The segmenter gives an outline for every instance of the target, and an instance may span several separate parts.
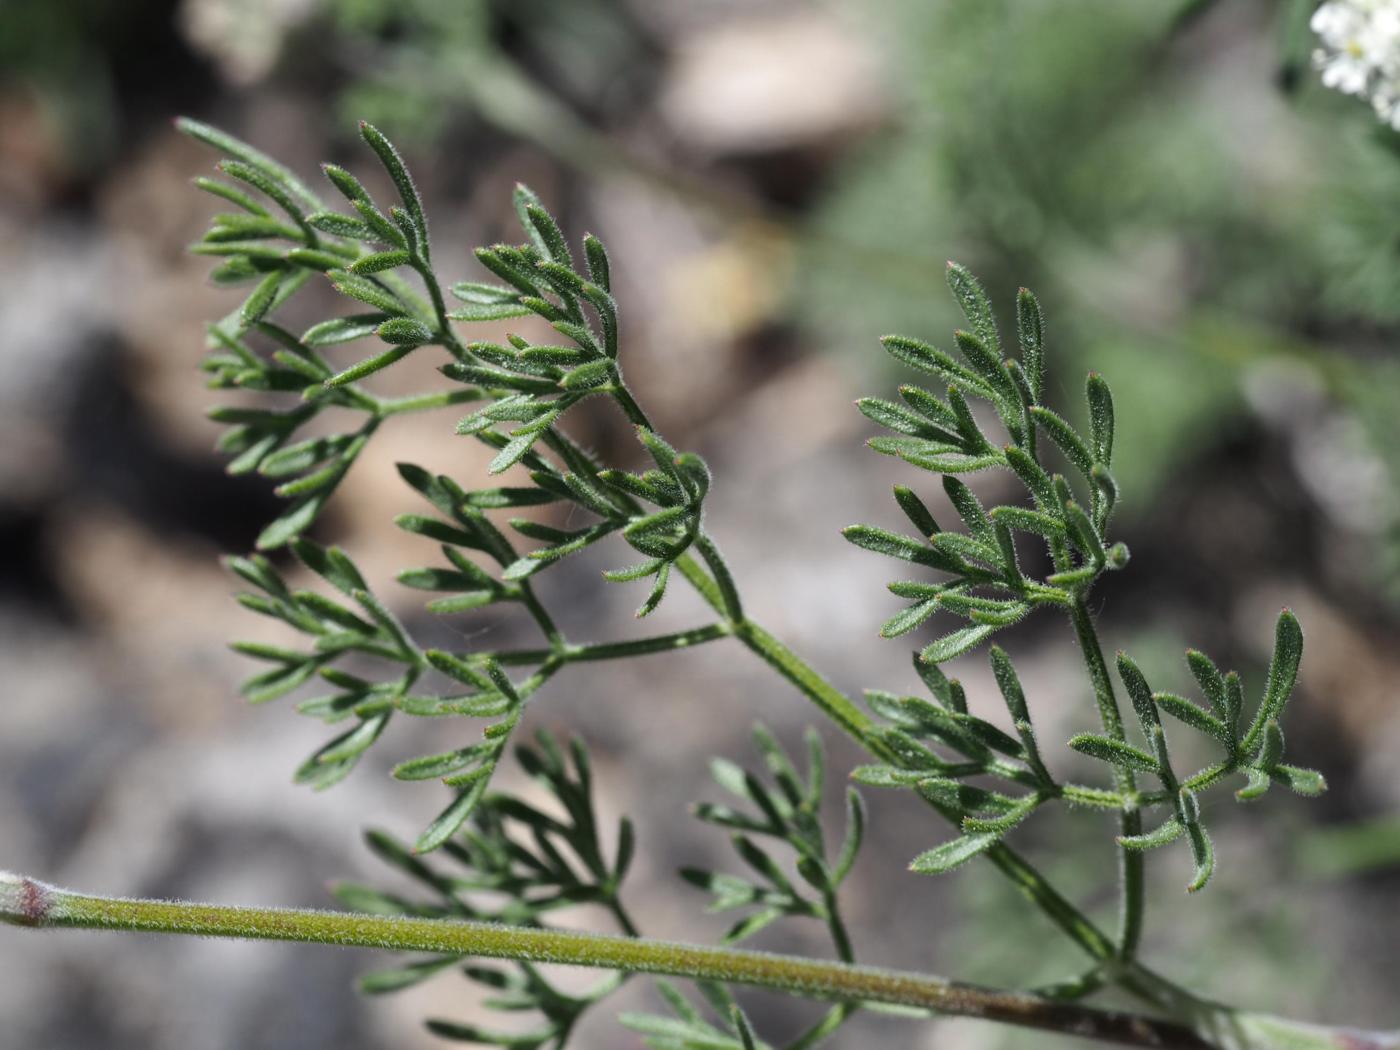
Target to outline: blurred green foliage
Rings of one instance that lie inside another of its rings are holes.
[[[812,252],[798,299],[813,331],[834,347],[869,347],[882,330],[938,331],[952,321],[932,289],[944,255],[967,260],[1002,302],[1016,283],[1033,284],[1075,319],[1073,329],[1051,331],[1055,352],[1097,362],[1112,377],[1123,414],[1136,422],[1122,449],[1121,472],[1145,486],[1223,428],[1219,413],[1239,410],[1232,378],[1251,363],[1277,354],[1302,359],[1337,393],[1354,398],[1374,449],[1397,461],[1391,414],[1358,403],[1390,402],[1400,391],[1390,357],[1378,349],[1400,316],[1400,183],[1392,134],[1378,128],[1368,111],[1297,76],[1298,19],[1307,6],[1290,3],[1139,5],[1093,0],[1072,5],[1008,0],[962,5],[892,1],[881,8],[900,111],[891,130],[842,169],[810,226],[815,244],[840,243],[875,258],[891,244],[927,244],[929,257],[893,256],[884,280],[862,280],[838,253]]]
[[[102,38],[124,39],[123,22],[114,6],[97,0],[6,0],[0,19],[0,87],[22,87],[33,94],[47,123],[55,130],[71,167],[92,167],[114,147],[118,131],[113,119],[114,104],[111,68]]]
[[[636,61],[648,47],[644,33],[619,0],[572,0],[567,5],[547,0],[400,0],[324,0],[324,19],[314,21],[312,33],[330,28],[331,49],[348,77],[336,103],[342,121],[348,126],[361,119],[393,127],[401,140],[422,143],[434,141],[451,122],[473,111],[512,132],[546,144],[551,124],[561,117],[542,101],[563,94],[597,113],[607,106],[627,108],[643,64]],[[518,67],[530,70],[523,81]]]
[[[1362,874],[1393,873],[1400,865],[1400,819],[1391,814],[1348,824],[1310,830],[1298,839],[1296,862],[1304,873],[1317,879],[1335,879]]]

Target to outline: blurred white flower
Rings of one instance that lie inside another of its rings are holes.
[[[226,79],[237,84],[249,84],[260,80],[272,70],[280,54],[286,36],[310,17],[316,8],[316,0],[183,0],[179,13],[179,23],[183,33],[193,47],[213,59]]]
[[[1371,101],[1378,118],[1400,131],[1400,0],[1329,0],[1316,10],[1309,23],[1323,45],[1314,51],[1313,58],[1325,86]]]

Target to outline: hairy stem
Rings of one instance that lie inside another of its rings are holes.
[[[635,426],[643,427],[649,430],[653,430],[652,424],[644,411],[625,386],[619,383],[612,391],[612,396],[630,422]]]
[[[758,952],[615,936],[515,927],[467,921],[430,920],[307,910],[240,908],[191,903],[99,897],[72,893],[18,876],[0,874],[0,918],[13,924],[35,927],[69,927],[308,942],[399,950],[424,951],[659,974],[766,987],[811,997],[904,1005],[1139,1046],[1201,1048],[1212,1046],[1183,1024],[1083,1007],[1024,994],[974,986],[918,974]]]
[[[1107,666],[1087,604],[1081,595],[1071,608],[1070,616],[1088,672],[1105,733],[1116,740],[1126,740],[1124,726]],[[1119,847],[1120,889],[1120,916],[1117,954],[1121,960],[1131,960],[1135,955],[1141,939],[1145,913],[1145,858],[1143,852]],[[1125,837],[1142,834],[1141,810],[1135,805],[1120,812],[1120,834]],[[1130,769],[1119,766],[1115,768],[1118,791],[1128,799],[1136,795],[1135,777]]]
[[[1120,955],[1119,946],[1051,883],[1028,861],[1005,843],[998,843],[983,855],[1067,936],[1097,962],[1114,962],[1117,982],[1141,999],[1158,1006],[1195,1000],[1189,993],[1130,959]],[[878,737],[875,724],[843,693],[793,651],[753,621],[747,619],[735,628],[735,636],[791,683],[868,752],[886,762],[899,766],[900,758]],[[682,557],[676,566],[713,609],[725,612],[719,587],[692,558]],[[1096,638],[1093,647],[1103,665]],[[957,818],[938,811],[956,825]]]
[[[520,583],[521,600],[543,634],[554,652],[559,653],[567,646],[567,642],[550,615],[535,595],[529,580]]]
[[[703,627],[650,637],[617,642],[572,646],[564,650],[563,657],[568,662],[584,662],[605,660],[677,650],[730,636],[733,632],[727,623],[715,623]]]
[[[951,981],[936,976],[730,948],[718,948],[638,938],[519,927],[470,921],[406,918],[312,910],[246,908],[179,902],[101,897],[69,892],[23,876],[0,872],[0,922],[31,928],[83,928],[317,943],[572,965],[631,973],[648,973],[755,986],[831,1001],[885,1003],[1055,1032],[1084,1039],[1168,1050],[1398,1050],[1400,1032],[1374,1032],[1307,1025],[1272,1016],[1242,1012],[1196,1000],[1185,1000],[1175,1020],[1097,1009],[1038,996]]]
[[[481,663],[490,658],[503,666],[533,666],[551,658],[563,663],[594,662],[677,650],[728,637],[734,632],[727,623],[722,622],[681,631],[616,642],[584,644],[567,644],[558,649],[550,648],[516,649],[462,654],[462,658],[474,663]]]
[[[882,760],[899,766],[899,758],[879,736],[874,722],[825,677],[762,627],[747,617],[733,624],[733,635],[786,679],[863,748]],[[1080,948],[1099,963],[1120,958],[1114,941],[1050,883],[1036,868],[1004,843],[998,843],[983,855]],[[1118,982],[1141,998],[1155,1005],[1191,999],[1188,993],[1131,960],[1119,960]],[[724,588],[688,553],[676,560],[675,566],[706,603],[719,614],[728,617],[728,606]],[[552,449],[566,461],[594,476],[597,469],[590,455],[552,427],[543,436]],[[1102,655],[1095,638],[1092,648],[1103,667]],[[956,825],[959,821],[948,812],[938,811]]]
[[[695,546],[708,567],[718,589],[723,605],[723,613],[731,623],[738,624],[743,622],[744,614],[741,600],[733,577],[716,544],[703,530],[695,539]]]
[[[842,1026],[859,1008],[859,1003],[848,1001],[833,1004],[819,1020],[789,1044],[786,1050],[809,1050],[823,1041]],[[829,886],[823,893],[823,905],[827,927],[838,958],[842,963],[855,964],[855,955],[847,929],[840,913],[838,896],[834,888]]]
[[[419,274],[430,296],[434,316],[438,329],[437,334],[446,350],[458,361],[469,361],[471,356],[461,342],[454,329],[450,320],[441,288],[434,271],[425,258],[420,255],[410,263]]]
[[[380,416],[385,416],[429,410],[480,401],[480,393],[472,388],[464,388],[457,390],[448,390],[428,392],[421,394],[378,400],[378,412]]]
[[[1086,602],[1081,596],[1071,608],[1070,616],[1088,672],[1104,730],[1109,736],[1119,740],[1125,740],[1124,727],[1110,676]]]
[[[824,905],[828,929],[840,961],[854,964],[855,956],[845,924],[839,912],[835,891],[829,891],[824,894]]]
[[[777,639],[751,620],[746,620],[736,628],[736,635],[743,643],[816,704],[830,718],[862,745],[888,760],[889,750],[877,738],[874,723],[845,695]]]

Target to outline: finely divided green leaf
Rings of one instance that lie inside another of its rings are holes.
[[[1042,313],[1037,299],[1027,288],[1020,288],[1017,298],[1017,325],[1022,367],[1033,401],[1039,402],[1042,396],[1043,374],[1044,327]]]
[[[983,832],[964,836],[942,844],[919,855],[910,864],[910,871],[922,874],[942,874],[972,859],[994,846],[1001,838],[1000,832]]]
[[[1072,737],[1068,742],[1068,746],[1077,751],[1088,756],[1117,766],[1155,773],[1159,772],[1159,767],[1155,758],[1144,751],[1115,739],[1095,734],[1084,733]]]
[[[1096,373],[1090,373],[1086,383],[1094,461],[1111,467],[1114,436],[1114,407],[1110,389],[1106,381]]]
[[[954,631],[936,640],[921,651],[920,658],[924,663],[935,664],[951,660],[975,647],[997,630],[997,626],[987,625],[979,625]]]
[[[980,282],[961,264],[949,261],[946,270],[946,278],[949,287],[977,337],[999,361],[1001,355],[1000,342],[990,301]]]
[[[1270,664],[1265,695],[1246,739],[1246,751],[1256,741],[1268,722],[1280,716],[1295,684],[1303,647],[1303,635],[1296,616],[1286,608],[1280,613],[1276,625],[1274,648]]]
[[[1151,832],[1139,835],[1118,837],[1117,842],[1126,849],[1143,850],[1164,846],[1176,840],[1184,833],[1185,829],[1178,819],[1174,817],[1164,822]]]

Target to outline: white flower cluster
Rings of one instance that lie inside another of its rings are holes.
[[[1328,0],[1315,11],[1309,23],[1323,45],[1314,51],[1313,58],[1325,86],[1371,101],[1378,118],[1400,131],[1400,0]]]

